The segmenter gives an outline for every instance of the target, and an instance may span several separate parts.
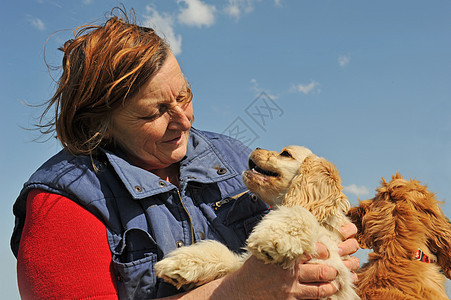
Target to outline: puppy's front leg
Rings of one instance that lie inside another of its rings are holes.
[[[314,216],[307,210],[301,206],[285,207],[282,206],[269,213],[263,219],[254,229],[247,241],[247,248],[253,255],[267,263],[274,263],[282,265],[283,268],[292,268],[297,258],[309,255],[313,255],[316,251],[315,241],[317,241],[320,226]]]
[[[207,240],[192,245],[179,248],[173,251],[166,257],[162,260],[156,263],[155,270],[157,276],[174,285],[179,289],[183,287],[188,290],[222,277],[238,269],[242,264],[245,258],[232,252],[224,245],[216,241],[211,240]]]

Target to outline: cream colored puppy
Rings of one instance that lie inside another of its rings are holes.
[[[250,154],[249,169],[243,172],[243,180],[250,191],[256,194],[273,208],[254,229],[247,241],[247,252],[241,255],[234,254],[224,245],[216,241],[203,241],[190,246],[180,248],[172,252],[155,266],[158,276],[178,287],[193,288],[224,276],[238,269],[251,254],[267,263],[274,263],[286,268],[293,268],[297,260],[314,255],[316,250],[315,243],[320,241],[329,249],[330,257],[326,260],[311,259],[309,263],[319,262],[331,265],[338,270],[337,286],[341,287],[339,291],[332,299],[359,299],[353,288],[351,272],[345,267],[338,253],[338,244],[342,239],[339,228],[350,221],[345,217],[350,206],[346,197],[342,192],[341,179],[335,166],[323,158],[318,157],[305,147],[289,146],[279,152],[257,149]]]

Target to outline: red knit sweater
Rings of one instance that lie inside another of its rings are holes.
[[[112,267],[112,259],[107,240],[106,228],[104,224],[89,212],[71,200],[61,196],[33,189],[29,194],[27,202],[27,215],[19,249],[17,261],[17,270],[19,291],[23,299],[61,299],[65,298],[90,299],[117,299],[117,290]]]

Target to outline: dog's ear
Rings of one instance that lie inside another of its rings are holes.
[[[387,239],[388,243],[397,244],[396,251],[407,249],[411,251],[417,251],[411,244],[420,241],[424,241],[431,252],[435,254],[438,262],[447,277],[451,279],[451,226],[440,208],[440,202],[436,200],[435,195],[429,191],[426,186],[421,184],[416,180],[406,180],[398,172],[389,183],[383,181],[381,187],[377,189],[378,193],[376,197],[381,204],[377,206],[382,210],[377,211],[379,221],[384,226],[378,227],[378,222],[367,222],[368,231],[374,231],[375,233],[373,238],[381,236],[386,237],[396,235],[405,237],[402,239]],[[386,248],[391,248],[385,243]],[[380,233],[376,236],[376,230]]]
[[[288,192],[283,202],[284,205],[292,206],[293,205],[301,205],[313,213],[319,222],[327,222],[332,217],[342,218],[347,212],[350,206],[348,199],[342,192],[341,179],[335,166],[330,162],[325,159],[314,156],[309,156],[304,161],[301,166],[299,173],[292,181]]]
[[[428,241],[428,246],[432,252],[436,254],[437,258],[437,262],[442,269],[445,275],[449,279],[451,279],[451,225],[446,219],[443,214],[438,215],[430,215],[430,223],[431,221],[433,231],[432,232],[431,237]]]
[[[446,276],[451,279],[451,225],[441,209],[441,202],[437,200],[435,194],[429,191],[426,185],[422,185],[418,180],[409,180],[406,184],[406,189],[408,189],[408,200],[413,207],[414,207],[417,214],[416,218],[425,228],[425,235],[427,239],[426,243],[430,251],[434,253],[437,257],[437,261]]]
[[[369,200],[359,201],[359,206],[357,206],[351,207],[347,215],[351,222],[355,224],[358,230],[358,231],[355,237],[357,240],[361,248],[369,248],[366,242],[365,241],[365,234],[364,230],[363,221],[368,209],[370,206],[373,200],[369,198]]]
[[[433,252],[437,257],[437,263],[439,264],[447,278],[451,279],[451,225],[446,217],[440,207],[441,202],[436,199],[435,194],[428,191],[426,186],[422,186],[416,181],[412,181],[412,183],[417,185],[416,189],[418,192],[416,193],[415,206],[417,211],[419,212],[418,220],[427,227],[427,245],[431,252]]]

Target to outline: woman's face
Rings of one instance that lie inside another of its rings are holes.
[[[130,98],[125,106],[113,112],[111,133],[112,137],[121,148],[136,165],[147,170],[152,170],[165,168],[179,161],[185,156],[187,147],[188,137],[193,117],[193,110],[190,95],[187,83],[174,56],[170,54],[158,73],[146,83],[140,89],[134,96]]]

